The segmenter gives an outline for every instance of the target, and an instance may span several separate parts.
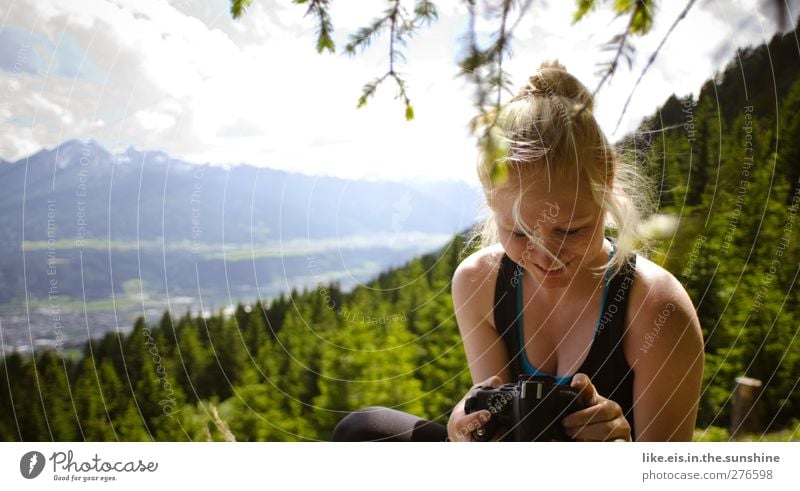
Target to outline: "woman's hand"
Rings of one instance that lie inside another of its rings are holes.
[[[502,383],[501,379],[497,376],[493,376],[478,384],[475,384],[461,400],[457,403],[452,412],[447,426],[449,441],[473,441],[472,433],[476,430],[480,428],[489,421],[491,414],[488,410],[481,410],[470,414],[466,414],[464,409],[465,401],[480,387],[491,387],[495,388],[499,387]]]
[[[571,386],[580,391],[579,395],[585,404],[586,408],[571,414],[562,419],[562,423],[568,436],[580,441],[631,441],[631,428],[623,413],[622,408],[615,402],[599,395],[587,375],[578,372],[572,379]]]

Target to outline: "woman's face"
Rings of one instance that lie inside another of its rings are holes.
[[[604,236],[604,217],[600,207],[592,198],[588,180],[573,178],[548,183],[547,179],[532,180],[521,186],[512,182],[507,183],[496,195],[492,205],[498,229],[500,241],[509,257],[529,271],[544,288],[567,287],[577,274],[604,263],[608,258],[603,254]],[[536,239],[532,241],[526,236],[520,224],[515,223],[514,216],[515,201],[523,189],[520,204],[519,217]]]

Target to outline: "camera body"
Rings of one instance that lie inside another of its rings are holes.
[[[517,383],[505,384],[497,388],[479,387],[475,393],[465,401],[465,412],[469,414],[481,410],[489,410],[492,415],[489,421],[481,428],[473,432],[473,438],[478,441],[490,441],[497,433],[502,434],[500,441],[571,441],[561,424],[561,419],[585,407],[578,395],[578,391],[568,386],[558,384],[553,377],[538,375],[520,375]]]

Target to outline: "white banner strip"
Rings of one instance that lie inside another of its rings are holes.
[[[589,489],[599,488],[669,490],[760,489],[795,489],[800,479],[800,443],[681,443],[677,444],[621,443],[489,443],[485,444],[415,443],[31,443],[0,443],[0,485],[3,489],[24,490],[86,488],[109,490],[167,489],[171,486],[197,485],[205,489],[229,489],[233,486],[264,489],[293,489],[400,490],[433,489],[435,485],[448,489],[497,489],[513,483],[525,489]]]

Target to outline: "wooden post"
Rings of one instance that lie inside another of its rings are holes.
[[[760,433],[762,430],[756,405],[762,385],[762,381],[748,377],[737,377],[731,417],[730,437],[733,438],[738,434],[753,433]]]

